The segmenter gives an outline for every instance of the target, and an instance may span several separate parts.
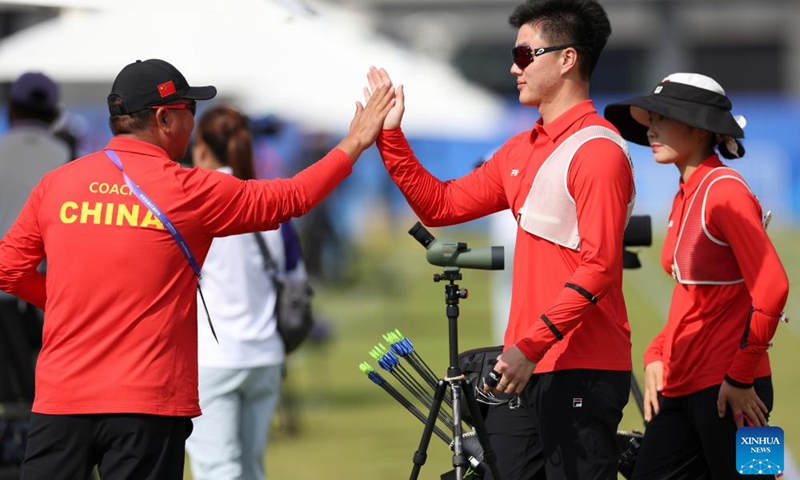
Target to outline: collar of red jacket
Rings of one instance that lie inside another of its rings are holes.
[[[124,137],[116,136],[111,139],[105,148],[117,151],[122,151],[145,155],[160,157],[167,159],[169,158],[165,150],[153,144],[140,140],[128,137]]]
[[[690,176],[688,180],[684,183],[682,179],[679,180],[680,184],[680,188],[685,196],[691,195],[699,186],[702,181],[711,170],[717,167],[725,165],[720,160],[717,154],[713,154],[701,163]]]
[[[592,100],[585,100],[578,103],[569,109],[553,121],[546,125],[543,125],[543,119],[540,117],[537,121],[532,131],[532,141],[535,141],[540,133],[544,133],[552,142],[558,142],[559,138],[566,133],[572,133],[572,127],[577,122],[588,115],[597,113]]]

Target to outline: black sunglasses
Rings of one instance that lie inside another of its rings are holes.
[[[534,61],[535,57],[548,53],[561,50],[572,47],[583,45],[579,43],[572,43],[546,47],[542,47],[534,49],[529,46],[519,46],[512,48],[512,53],[513,61],[520,69],[525,70]]]

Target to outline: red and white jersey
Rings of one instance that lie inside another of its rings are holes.
[[[687,210],[682,220],[673,256],[672,273],[678,282],[685,284],[714,284],[719,285],[740,283],[744,281],[733,251],[728,243],[710,233],[707,218],[705,214],[711,188],[720,181],[731,181],[740,182],[749,192],[749,188],[741,175],[733,169],[725,167],[717,167],[706,173],[692,197]]]
[[[531,360],[537,363],[535,373],[542,373],[579,368],[618,371],[631,370],[630,330],[622,292],[622,241],[634,188],[631,166],[623,148],[607,138],[592,138],[578,148],[567,169],[564,187],[575,203],[575,212],[580,229],[580,250],[564,247],[518,227],[515,248],[511,307],[504,343],[507,347],[515,345]],[[432,226],[457,224],[507,209],[514,215],[522,208],[538,172],[548,157],[574,133],[587,127],[600,126],[616,132],[613,126],[597,114],[591,101],[587,100],[577,104],[546,125],[539,119],[532,129],[512,137],[480,167],[457,180],[439,181],[417,161],[401,130],[384,130],[378,138],[378,146],[389,173],[423,223]],[[594,304],[576,290],[565,287],[566,282],[580,286],[599,300]],[[563,338],[559,340],[552,329],[542,319],[543,313]]]

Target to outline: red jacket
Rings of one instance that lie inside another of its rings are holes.
[[[644,364],[662,360],[665,366],[664,395],[670,397],[687,395],[721,383],[727,375],[733,384],[750,385],[754,378],[770,375],[770,368],[766,349],[774,333],[788,295],[788,279],[778,256],[762,225],[762,210],[756,198],[744,184],[734,179],[724,179],[714,183],[708,191],[704,212],[708,233],[729,245],[745,282],[727,285],[691,284],[675,283],[667,324],[645,351]],[[723,165],[715,154],[698,167],[681,187],[674,200],[662,254],[662,266],[671,274],[680,227],[702,180],[710,170]],[[709,264],[708,269],[720,269]]]
[[[32,411],[43,414],[138,413],[174,416],[198,416],[196,287],[198,280],[172,236],[129,191],[118,168],[100,151],[53,170],[34,188],[16,223],[0,243],[0,288],[45,309],[43,345],[36,368],[36,395]],[[199,169],[186,169],[168,158],[161,148],[140,141],[116,137],[106,147],[118,152],[126,173],[169,218],[184,238],[201,266],[214,237],[278,228],[279,223],[307,212],[351,172],[352,161],[339,149],[291,179],[268,181],[242,181],[222,173]],[[46,277],[35,271],[46,255],[48,263]]]
[[[511,308],[505,339],[505,346],[516,345],[530,360],[537,362],[536,373],[579,368],[625,371],[631,369],[630,331],[622,293],[622,241],[629,202],[633,191],[633,179],[628,159],[618,145],[607,139],[594,139],[583,145],[576,154],[569,170],[568,190],[576,202],[581,242],[581,251],[571,250],[534,236],[518,227],[515,251]],[[481,167],[461,178],[443,182],[430,175],[416,159],[400,130],[384,130],[378,140],[378,146],[389,173],[423,223],[430,226],[449,225],[471,220],[508,208],[513,216],[521,208],[539,168],[556,147],[573,133],[586,126],[600,125],[617,130],[596,113],[591,101],[584,101],[576,105],[546,126],[539,120],[532,130],[511,138]],[[580,286],[599,299],[595,305],[574,289],[564,287],[567,282]],[[563,336],[561,341],[541,318],[543,313]]]

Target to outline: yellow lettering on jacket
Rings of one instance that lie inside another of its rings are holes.
[[[75,202],[69,201],[62,204],[60,211],[60,218],[63,224],[69,224],[74,223],[77,219],[77,214],[73,213],[68,213],[68,210],[74,210],[78,209],[78,204]]]
[[[72,224],[76,223],[125,227],[129,226],[141,228],[149,228],[164,229],[163,225],[149,210],[138,204],[128,205],[109,202],[85,202],[66,201],[60,206],[59,217],[63,224]],[[101,184],[96,184],[97,192],[101,192]],[[111,192],[113,186],[109,186],[107,192]],[[116,191],[121,195],[121,186]]]
[[[104,182],[91,182],[89,185],[89,191],[92,193],[96,193],[112,195],[119,195],[130,196],[131,194],[130,188],[126,185],[109,184]]]
[[[123,223],[123,221],[127,221],[129,226],[136,226],[138,218],[139,212],[139,205],[133,205],[131,210],[129,210],[127,205],[121,204],[118,207],[118,211],[116,219],[116,225],[120,227]]]
[[[114,210],[114,204],[112,203],[106,203],[105,215],[103,224],[107,225],[111,225],[112,223],[113,214]]]
[[[141,224],[139,225],[142,229],[150,226],[154,226],[160,229],[164,229],[162,223],[154,216],[152,212],[148,210],[146,213],[145,217]]]
[[[89,208],[89,202],[82,202],[81,206],[80,223],[82,224],[86,224],[90,215],[93,219],[93,224],[100,224],[100,214],[102,210],[102,203],[98,202],[94,202],[94,208]]]

